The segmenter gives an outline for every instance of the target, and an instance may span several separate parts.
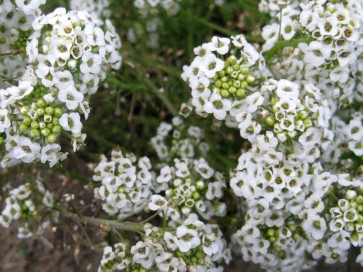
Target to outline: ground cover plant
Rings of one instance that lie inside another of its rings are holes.
[[[363,79],[363,1],[296,0],[207,0],[80,0],[5,0],[0,2],[0,227],[9,233],[0,247],[5,253],[16,247],[17,256],[0,257],[0,270],[9,271],[66,271],[183,271],[197,272],[240,271],[242,261],[246,271],[327,271],[335,269],[360,271],[363,261]],[[43,261],[38,257],[46,254],[54,261]]]

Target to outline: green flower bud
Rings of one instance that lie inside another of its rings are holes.
[[[313,124],[311,120],[310,119],[306,119],[304,120],[303,121],[303,122],[306,128],[308,128],[312,126]]]
[[[30,125],[32,129],[38,129],[39,127],[39,123],[36,121],[32,121]]]
[[[41,134],[44,136],[46,136],[46,137],[50,135],[51,133],[50,129],[46,128],[45,128],[41,130]]]
[[[241,88],[245,88],[248,87],[248,83],[246,81],[242,81],[241,84]]]
[[[44,115],[45,111],[44,108],[39,108],[36,110],[39,116],[40,116]]]
[[[30,137],[33,138],[37,138],[41,135],[40,134],[39,130],[35,129],[31,129],[30,132]]]
[[[200,198],[200,194],[196,191],[194,192],[193,192],[192,196],[194,200],[199,200]]]
[[[232,65],[234,66],[232,67],[234,71],[239,71],[240,70],[240,66],[238,64],[234,64],[236,65]]]
[[[52,120],[53,125],[58,125],[59,123],[59,118],[54,117]]]
[[[49,134],[47,137],[47,141],[50,143],[55,143],[57,139],[57,136],[54,134]]]
[[[63,112],[61,108],[55,108],[54,111],[54,116],[60,118],[62,116]]]
[[[237,62],[237,58],[236,57],[232,55],[233,56],[229,56],[227,60],[228,63],[232,65],[236,63]]]
[[[356,196],[358,197],[354,200],[356,201],[358,205],[362,205],[363,203],[363,196],[362,195],[358,195],[360,196]]]
[[[222,86],[222,81],[218,80],[215,82],[215,86],[219,88]]]
[[[49,124],[46,124],[46,127],[50,129],[51,129],[55,126],[51,123],[47,123]]]
[[[46,114],[51,115],[53,115],[54,111],[54,108],[52,107],[46,107],[45,110]]]
[[[236,93],[237,89],[233,86],[231,86],[228,90],[228,92],[232,94]]]
[[[45,105],[47,105],[45,100],[43,99],[39,99],[36,103],[36,104],[39,108],[43,108],[47,106]]]
[[[2,145],[4,143],[5,139],[3,136],[0,136],[0,145]]]
[[[20,112],[22,116],[23,114],[23,116],[27,114],[28,113],[30,109],[29,106],[25,106],[21,107]]]
[[[228,78],[225,76],[221,78],[221,80],[223,83],[228,81]]]
[[[220,89],[216,87],[215,87],[211,90],[215,93],[220,94],[221,93],[221,89]]]
[[[227,83],[223,83],[222,85],[222,89],[228,90],[229,86],[229,84]]]
[[[255,77],[253,75],[249,74],[246,79],[247,83],[251,84],[252,83],[255,81]]]
[[[62,127],[59,125],[54,125],[52,129],[52,132],[56,134],[60,133],[62,131]]]
[[[228,90],[225,90],[225,89],[221,91],[221,96],[225,98],[229,96],[229,94]]]
[[[294,232],[296,230],[296,226],[293,224],[289,224],[288,227],[291,232]]]
[[[43,122],[39,122],[38,125],[39,123],[39,128],[42,129],[44,129],[46,126],[47,125]]]
[[[241,73],[245,75],[247,75],[249,71],[249,68],[246,66],[242,66],[241,69]]]
[[[237,89],[236,94],[239,98],[243,98],[245,95],[245,90],[241,88],[239,89]]]
[[[227,75],[228,74],[232,74],[234,71],[233,67],[227,67],[226,70]]]
[[[29,126],[25,124],[21,124],[19,127],[19,128],[21,132],[25,132],[28,131],[29,127]]]
[[[275,236],[275,230],[271,228],[269,228],[267,232],[267,235],[270,236]]]
[[[276,120],[275,119],[273,116],[268,116],[266,119],[266,123],[271,126],[273,126],[274,125]]]
[[[301,111],[298,113],[298,117],[301,119],[305,119],[308,115],[309,114],[305,111]]]
[[[218,77],[223,78],[225,75],[226,74],[224,70],[220,70],[222,71],[217,72]]]
[[[244,81],[246,77],[245,75],[240,73],[237,78],[239,81]]]
[[[24,117],[23,121],[23,125],[24,124],[29,126],[31,124],[32,120],[29,116],[25,116],[27,117]]]

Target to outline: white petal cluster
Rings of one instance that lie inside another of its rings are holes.
[[[0,226],[7,228],[16,221],[18,225],[18,238],[28,238],[34,235],[41,235],[50,223],[48,220],[43,219],[41,224],[38,223],[39,218],[36,217],[45,207],[48,211],[53,207],[54,199],[52,194],[48,190],[47,191],[39,180],[31,184],[27,183],[8,191],[8,195],[4,200],[4,207],[0,215]]]
[[[361,73],[362,65],[359,57],[363,50],[361,41],[363,24],[362,15],[362,2],[352,0],[345,3],[333,1],[281,1],[290,3],[280,5],[275,0],[261,1],[262,11],[272,13],[272,22],[263,28],[262,35],[266,41],[263,48],[267,50],[271,49],[277,41],[298,39],[302,41],[294,48],[288,45],[283,50],[283,58],[272,58],[269,65],[275,74],[283,75],[291,80],[307,80],[319,88],[327,99],[346,104],[352,103],[354,99],[362,102],[362,91],[353,91],[354,87],[362,84],[357,74]]]
[[[0,92],[0,132],[5,134],[3,139],[7,152],[1,163],[4,168],[21,162],[29,163],[35,161],[48,162],[51,167],[65,158],[67,154],[61,151],[61,147],[57,142],[61,132],[67,134],[71,140],[75,152],[84,142],[86,135],[82,133],[82,114],[86,120],[90,114],[89,97],[97,91],[101,81],[106,77],[106,73],[109,68],[119,69],[121,62],[121,57],[117,51],[120,45],[119,37],[112,31],[113,27],[108,23],[104,24],[84,11],[71,11],[67,13],[65,9],[59,8],[46,16],[42,15],[33,21],[32,28],[33,32],[28,40],[26,49],[30,64],[17,86],[8,87]]]
[[[135,245],[131,246],[125,243],[117,243],[113,247],[106,245],[98,272],[111,271],[131,271],[133,267],[138,266],[146,271],[159,271],[163,272],[174,271],[198,271],[202,272],[213,271],[223,271],[223,267],[217,265],[223,261],[228,263],[230,259],[230,253],[222,236],[222,232],[217,225],[209,224],[205,224],[191,216],[174,229],[166,232],[147,223],[144,228],[145,234],[144,240],[138,241]]]
[[[200,159],[175,159],[173,164],[165,165],[161,170],[154,183],[154,188],[155,192],[165,191],[165,198],[169,204],[165,209],[165,213],[172,222],[179,222],[192,213],[196,213],[205,219],[209,219],[213,216],[223,216],[226,212],[226,204],[222,201],[226,184],[225,178],[220,172],[216,171],[202,158]]]
[[[102,206],[105,212],[111,215],[114,215],[121,219],[140,212],[148,203],[152,193],[153,174],[151,171],[151,165],[149,159],[145,157],[138,159],[132,154],[124,154],[118,150],[113,150],[109,161],[103,154],[99,163],[94,168],[94,172],[93,179],[95,182],[94,197],[102,201]]]
[[[0,58],[0,73],[1,75],[11,79],[21,77],[24,73],[27,61],[26,62],[27,57],[25,53],[26,42],[32,32],[32,23],[37,16],[41,14],[39,6],[45,3],[45,0],[33,0],[25,1],[15,0],[17,1],[3,0],[0,5],[0,53],[9,53],[9,55]]]
[[[162,122],[158,127],[156,136],[151,138],[151,144],[154,149],[155,150],[160,161],[167,163],[172,161],[175,158],[188,158],[205,157],[206,153],[208,152],[209,148],[208,144],[204,140],[204,134],[202,129],[196,126],[190,126],[184,123],[183,119],[178,116],[173,118],[171,123]]]
[[[260,55],[252,45],[246,41],[243,35],[239,35],[229,38],[213,37],[211,41],[200,46],[194,49],[196,56],[190,65],[183,68],[182,78],[187,81],[192,91],[192,103],[197,113],[201,115],[213,114],[214,117],[219,120],[225,120],[228,114],[233,112],[232,103],[240,101],[245,101],[246,95],[254,86],[256,69],[262,61]]]

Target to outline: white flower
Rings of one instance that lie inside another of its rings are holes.
[[[73,134],[77,134],[80,133],[82,128],[82,124],[80,120],[80,116],[79,113],[71,112],[73,113],[67,114],[69,113],[64,113],[59,120],[59,124],[67,131],[71,131]]]
[[[49,162],[49,166],[52,167],[58,162],[61,158],[59,151],[61,150],[61,148],[59,144],[50,144],[45,146],[44,146],[41,151],[41,156],[40,158],[42,163]]]
[[[211,46],[212,44],[211,50],[216,52],[222,55],[225,55],[229,50],[230,39],[228,38],[222,38],[214,36],[211,41]]]
[[[70,110],[75,110],[80,104],[83,100],[84,99],[84,95],[80,92],[73,86],[70,86],[67,88],[60,89],[59,93],[58,94],[58,98],[60,101],[65,103],[67,108]]]
[[[149,209],[153,211],[164,210],[165,210],[169,207],[168,206],[167,200],[163,197],[159,195],[153,195],[152,194],[151,199],[148,205]]]
[[[85,52],[82,57],[82,64],[80,65],[80,69],[82,73],[86,74],[90,73],[94,74],[98,74],[99,73],[101,69],[102,59],[98,54],[96,54],[89,52]]]
[[[226,116],[227,112],[231,109],[231,103],[232,102],[227,99],[223,99],[220,94],[214,93],[213,93],[210,98],[205,104],[203,108],[205,112],[209,113],[213,113],[214,117],[219,120],[223,120]]]
[[[188,228],[184,225],[182,225],[177,228],[176,233],[177,240],[176,243],[178,247],[181,252],[187,252],[201,244],[201,240],[198,236],[198,232],[194,230]]]
[[[299,95],[299,88],[298,84],[295,83],[288,80],[282,79],[278,81],[276,85],[276,94],[281,98],[286,97],[292,99],[297,99]]]
[[[216,74],[217,72],[222,70],[224,67],[224,61],[218,58],[213,54],[212,53],[203,57],[201,60],[200,68],[208,78],[213,78]]]
[[[313,239],[318,240],[322,239],[324,235],[327,228],[326,225],[326,223],[324,219],[318,215],[314,215],[312,216],[308,216],[308,218],[303,222],[302,226],[306,233],[308,233]]]
[[[34,13],[34,12],[40,5],[45,4],[46,0],[25,0],[27,1],[21,0],[15,0],[15,2],[19,9],[21,9],[26,14],[30,14]]]
[[[26,163],[28,163],[32,162],[38,157],[40,149],[40,145],[31,141],[29,138],[21,136],[18,141],[17,146],[13,149],[12,154],[14,158],[22,161]]]
[[[9,118],[8,117],[8,110],[6,109],[0,109],[0,133],[4,132],[5,130],[6,129],[10,127],[11,123]]]

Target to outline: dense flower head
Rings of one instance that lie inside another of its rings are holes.
[[[299,271],[315,265],[317,260],[323,257],[327,263],[343,262],[347,260],[350,243],[357,247],[360,235],[350,235],[348,231],[356,231],[355,223],[358,231],[361,222],[359,212],[354,207],[358,207],[361,199],[355,190],[361,191],[362,182],[353,178],[347,174],[333,174],[321,171],[321,165],[315,164],[310,170],[311,174],[296,175],[295,180],[304,179],[305,183],[296,186],[300,189],[296,191],[286,187],[274,195],[276,189],[272,183],[266,182],[259,184],[248,184],[244,190],[248,205],[245,217],[245,224],[236,232],[234,237],[241,247],[242,256],[245,261],[252,261],[268,271]],[[346,199],[342,199],[337,202],[334,192],[346,191]],[[267,186],[273,190],[258,189]],[[331,203],[337,203],[339,207],[334,207]],[[330,214],[326,212],[330,207]],[[286,200],[286,196],[291,197]]]
[[[223,191],[226,186],[225,179],[221,172],[216,171],[208,164],[206,160],[202,158],[198,159],[188,159],[174,159],[174,163],[165,166],[161,168],[160,173],[156,178],[154,188],[155,192],[160,192],[165,191],[165,195],[168,205],[165,209],[166,215],[174,222],[178,222],[190,214],[195,213],[205,219],[209,219],[213,216],[223,216],[226,212],[226,205],[222,200],[224,192]]]
[[[29,58],[29,66],[17,85],[1,90],[0,97],[1,116],[0,121],[0,133],[5,133],[4,141],[7,153],[2,161],[2,166],[9,166],[22,162],[29,163],[35,161],[47,162],[52,166],[66,157],[66,153],[62,152],[58,140],[60,133],[67,134],[70,138],[75,151],[84,143],[86,135],[82,133],[82,114],[86,120],[90,114],[89,97],[96,92],[108,69],[112,67],[116,69],[120,68],[121,58],[117,50],[120,44],[118,36],[109,29],[109,24],[103,24],[86,12],[80,11],[71,11],[67,13],[62,7],[45,16],[41,15],[32,24],[33,32],[28,40],[26,52]]]
[[[361,3],[357,1],[345,1],[341,3],[334,1],[280,1],[281,2],[290,2],[283,5],[276,4],[277,1],[261,1],[261,11],[273,13],[271,23],[265,26],[262,32],[262,36],[266,41],[262,48],[267,52],[280,42],[291,40],[298,40],[297,46],[293,47],[293,42],[282,46],[282,54],[278,57],[270,57],[268,63],[274,74],[286,77],[291,80],[302,79],[308,80],[321,90],[326,99],[332,101],[330,107],[334,106],[335,101],[346,105],[352,103],[354,99],[362,100],[362,93],[359,89],[361,82],[359,76],[362,68],[360,56],[363,51],[361,40],[363,22],[362,17]]]
[[[94,168],[94,172],[93,179],[95,183],[94,195],[96,199],[101,199],[104,211],[111,215],[114,215],[121,219],[140,212],[148,202],[152,193],[153,174],[151,171],[151,165],[149,159],[145,157],[138,159],[132,154],[123,153],[119,150],[114,149],[111,154],[111,159],[109,160],[103,155],[101,156],[100,161]]]
[[[194,49],[196,56],[190,65],[183,68],[182,78],[187,81],[192,91],[192,103],[197,113],[202,115],[211,114],[218,120],[224,120],[229,112],[232,110],[232,102],[244,100],[249,93],[251,89],[254,89],[256,77],[256,68],[261,62],[259,54],[253,46],[247,42],[243,35],[239,35],[229,38],[213,37],[211,41],[200,46]]]
[[[165,272],[172,271],[224,271],[218,263],[224,262],[228,263],[230,259],[230,253],[218,225],[210,224],[205,224],[194,217],[190,216],[173,230],[165,231],[161,228],[146,224],[144,228],[145,237],[132,246],[126,243],[121,242],[114,245],[104,247],[103,257],[98,271],[134,271],[135,267],[142,271],[161,271]]]
[[[0,53],[8,53],[9,55],[0,58],[0,74],[6,78],[12,79],[21,77],[24,73],[27,61],[26,62],[27,57],[25,53],[26,43],[30,35],[33,31],[32,27],[32,23],[36,17],[40,15],[41,13],[39,6],[45,3],[45,0],[19,1],[15,1],[5,0],[0,5]],[[6,85],[10,84],[5,81]],[[24,5],[26,1],[28,4]]]
[[[162,122],[157,129],[157,133],[156,136],[152,137],[150,142],[157,154],[159,160],[166,163],[168,162],[172,162],[174,158],[189,158],[204,157],[207,153],[209,149],[208,144],[204,140],[204,133],[202,129],[196,126],[187,125],[181,117],[178,116],[173,118],[171,123]]]
[[[48,220],[42,220],[42,224],[38,224],[39,216],[42,216],[41,212],[45,209],[49,212],[53,206],[54,200],[53,196],[43,185],[38,179],[33,183],[25,183],[13,189],[9,189],[7,192],[7,196],[4,200],[4,206],[0,216],[0,226],[7,228],[16,222],[18,226],[18,238],[28,238],[37,235],[41,235],[50,223]]]

